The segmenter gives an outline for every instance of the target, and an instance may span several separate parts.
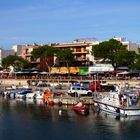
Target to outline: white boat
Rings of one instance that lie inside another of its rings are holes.
[[[42,91],[36,91],[35,94],[35,99],[43,99],[44,92]]]
[[[16,98],[26,99],[26,95],[29,93],[32,93],[32,90],[21,90],[21,91],[16,93],[15,95],[15,99]]]
[[[54,88],[50,87],[45,87],[47,88],[40,88],[39,90],[35,91],[34,90],[35,95],[35,99],[43,99],[44,93],[46,91],[50,91],[51,93],[55,93],[56,92]]]
[[[140,106],[138,106],[137,102],[138,100],[135,94],[124,92],[123,94],[118,91],[113,91],[115,92],[110,92],[101,99],[93,99],[94,102],[99,106],[99,110],[101,111],[105,111],[106,112],[111,113],[118,116],[125,116],[123,117],[130,116],[136,116],[140,115]]]
[[[36,96],[36,94],[34,93],[27,93],[26,95],[26,99],[34,99]]]
[[[137,83],[135,86],[136,89],[140,89],[140,83]]]
[[[26,95],[25,94],[17,93],[15,95],[16,100],[17,99],[25,99],[26,97]]]
[[[15,90],[13,90],[9,92],[9,97],[14,99],[16,95],[16,93],[19,93],[21,91],[17,89]]]

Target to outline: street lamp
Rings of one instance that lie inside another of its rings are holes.
[[[96,73],[94,76],[95,84],[95,88],[94,92],[96,93]]]

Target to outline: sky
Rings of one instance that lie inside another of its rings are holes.
[[[36,43],[41,44],[54,43],[58,43],[71,42],[75,39],[80,38],[95,38],[98,40],[104,40],[109,39],[113,37],[123,37],[130,41],[140,44],[140,0],[0,0],[0,48],[6,49],[10,49],[14,45],[31,44]]]

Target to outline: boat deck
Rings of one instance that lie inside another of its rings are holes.
[[[97,103],[105,105],[108,105],[112,107],[117,108],[124,110],[140,110],[140,106],[123,106],[119,105],[121,106],[115,105],[113,103],[103,102],[101,100],[97,99],[93,99],[94,102]]]

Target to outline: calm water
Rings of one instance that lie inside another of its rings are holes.
[[[0,140],[37,140],[42,139],[57,140],[119,140],[117,139],[124,140],[140,140],[140,117],[131,118],[116,120],[114,116],[103,114],[105,113],[99,114],[94,113],[92,106],[90,106],[90,111],[89,115],[84,116],[76,113],[72,110],[71,111],[71,106],[64,106],[60,107],[56,106],[51,107],[47,106],[44,106],[40,100],[36,101],[29,100],[25,101],[21,100],[13,100],[15,99],[8,100],[0,97]],[[59,109],[63,110],[61,114],[59,114]]]

